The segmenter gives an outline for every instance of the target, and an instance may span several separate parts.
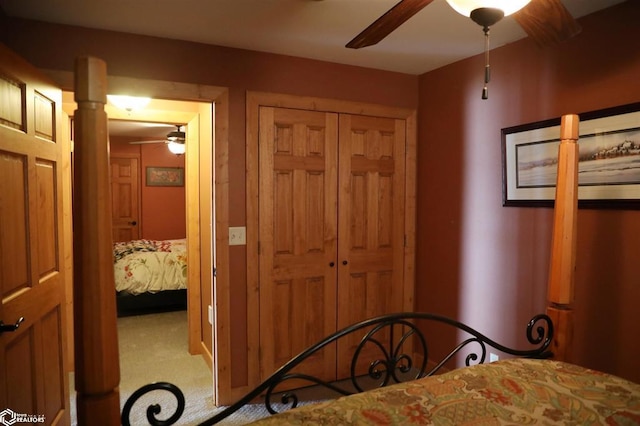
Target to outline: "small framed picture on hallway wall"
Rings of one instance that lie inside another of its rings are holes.
[[[146,167],[146,186],[184,186],[184,167]]]

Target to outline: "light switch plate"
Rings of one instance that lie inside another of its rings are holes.
[[[246,245],[246,227],[229,227],[229,245]]]

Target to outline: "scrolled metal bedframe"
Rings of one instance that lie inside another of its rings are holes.
[[[465,358],[465,366],[486,362],[488,346],[512,356],[530,358],[548,358],[553,355],[549,349],[553,336],[553,323],[546,314],[535,315],[528,323],[526,331],[527,340],[536,347],[528,350],[518,350],[501,345],[465,324],[446,317],[428,313],[396,313],[365,320],[340,330],[305,350],[285,364],[268,378],[238,401],[200,424],[213,425],[229,416],[262,394],[266,408],[271,414],[276,414],[272,401],[274,394],[281,394],[281,402],[291,408],[297,407],[299,400],[296,391],[276,392],[277,386],[283,382],[296,379],[324,387],[342,396],[365,391],[361,384],[363,378],[376,381],[378,387],[433,375],[440,370],[447,361],[464,350],[469,352]],[[350,334],[365,332],[352,356],[350,374],[347,380],[355,391],[344,386],[345,381],[329,383],[315,377],[291,371],[311,356],[330,344]],[[415,322],[424,320],[447,325],[467,333],[469,337],[462,341],[433,367],[428,370],[429,348],[426,338]],[[130,414],[135,403],[145,394],[158,390],[170,391],[176,398],[177,406],[174,413],[167,420],[159,420],[155,417],[162,411],[158,404],[147,406],[147,419],[151,425],[171,425],[176,423],[184,412],[185,398],[181,390],[173,384],[163,382],[149,384],[139,389],[131,395],[124,405],[121,419],[124,426],[130,425]],[[379,350],[379,357],[369,362],[368,375],[356,375],[356,368],[365,347],[373,345]],[[415,353],[422,359],[419,366],[414,365]],[[403,353],[408,347],[413,347],[413,354]],[[409,338],[414,338],[413,345],[407,345]]]

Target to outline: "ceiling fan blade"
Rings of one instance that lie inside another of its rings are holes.
[[[560,0],[533,0],[524,8],[513,15],[516,20],[524,30],[538,45],[543,46],[553,45],[569,39],[577,34],[581,31],[581,27],[565,7]]]
[[[167,143],[167,141],[165,140],[142,140],[140,141],[132,141],[128,143],[131,144],[152,144],[163,143]]]
[[[357,49],[377,44],[379,42],[418,12],[428,5],[434,0],[402,0],[394,6],[369,26],[346,45],[346,47]]]

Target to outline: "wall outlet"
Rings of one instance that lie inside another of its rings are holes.
[[[211,325],[213,325],[213,309],[211,305],[208,305],[208,320]]]
[[[229,227],[229,245],[246,245],[246,227]]]
[[[498,355],[494,353],[490,353],[489,356],[489,362],[494,362],[499,360],[499,356]]]

